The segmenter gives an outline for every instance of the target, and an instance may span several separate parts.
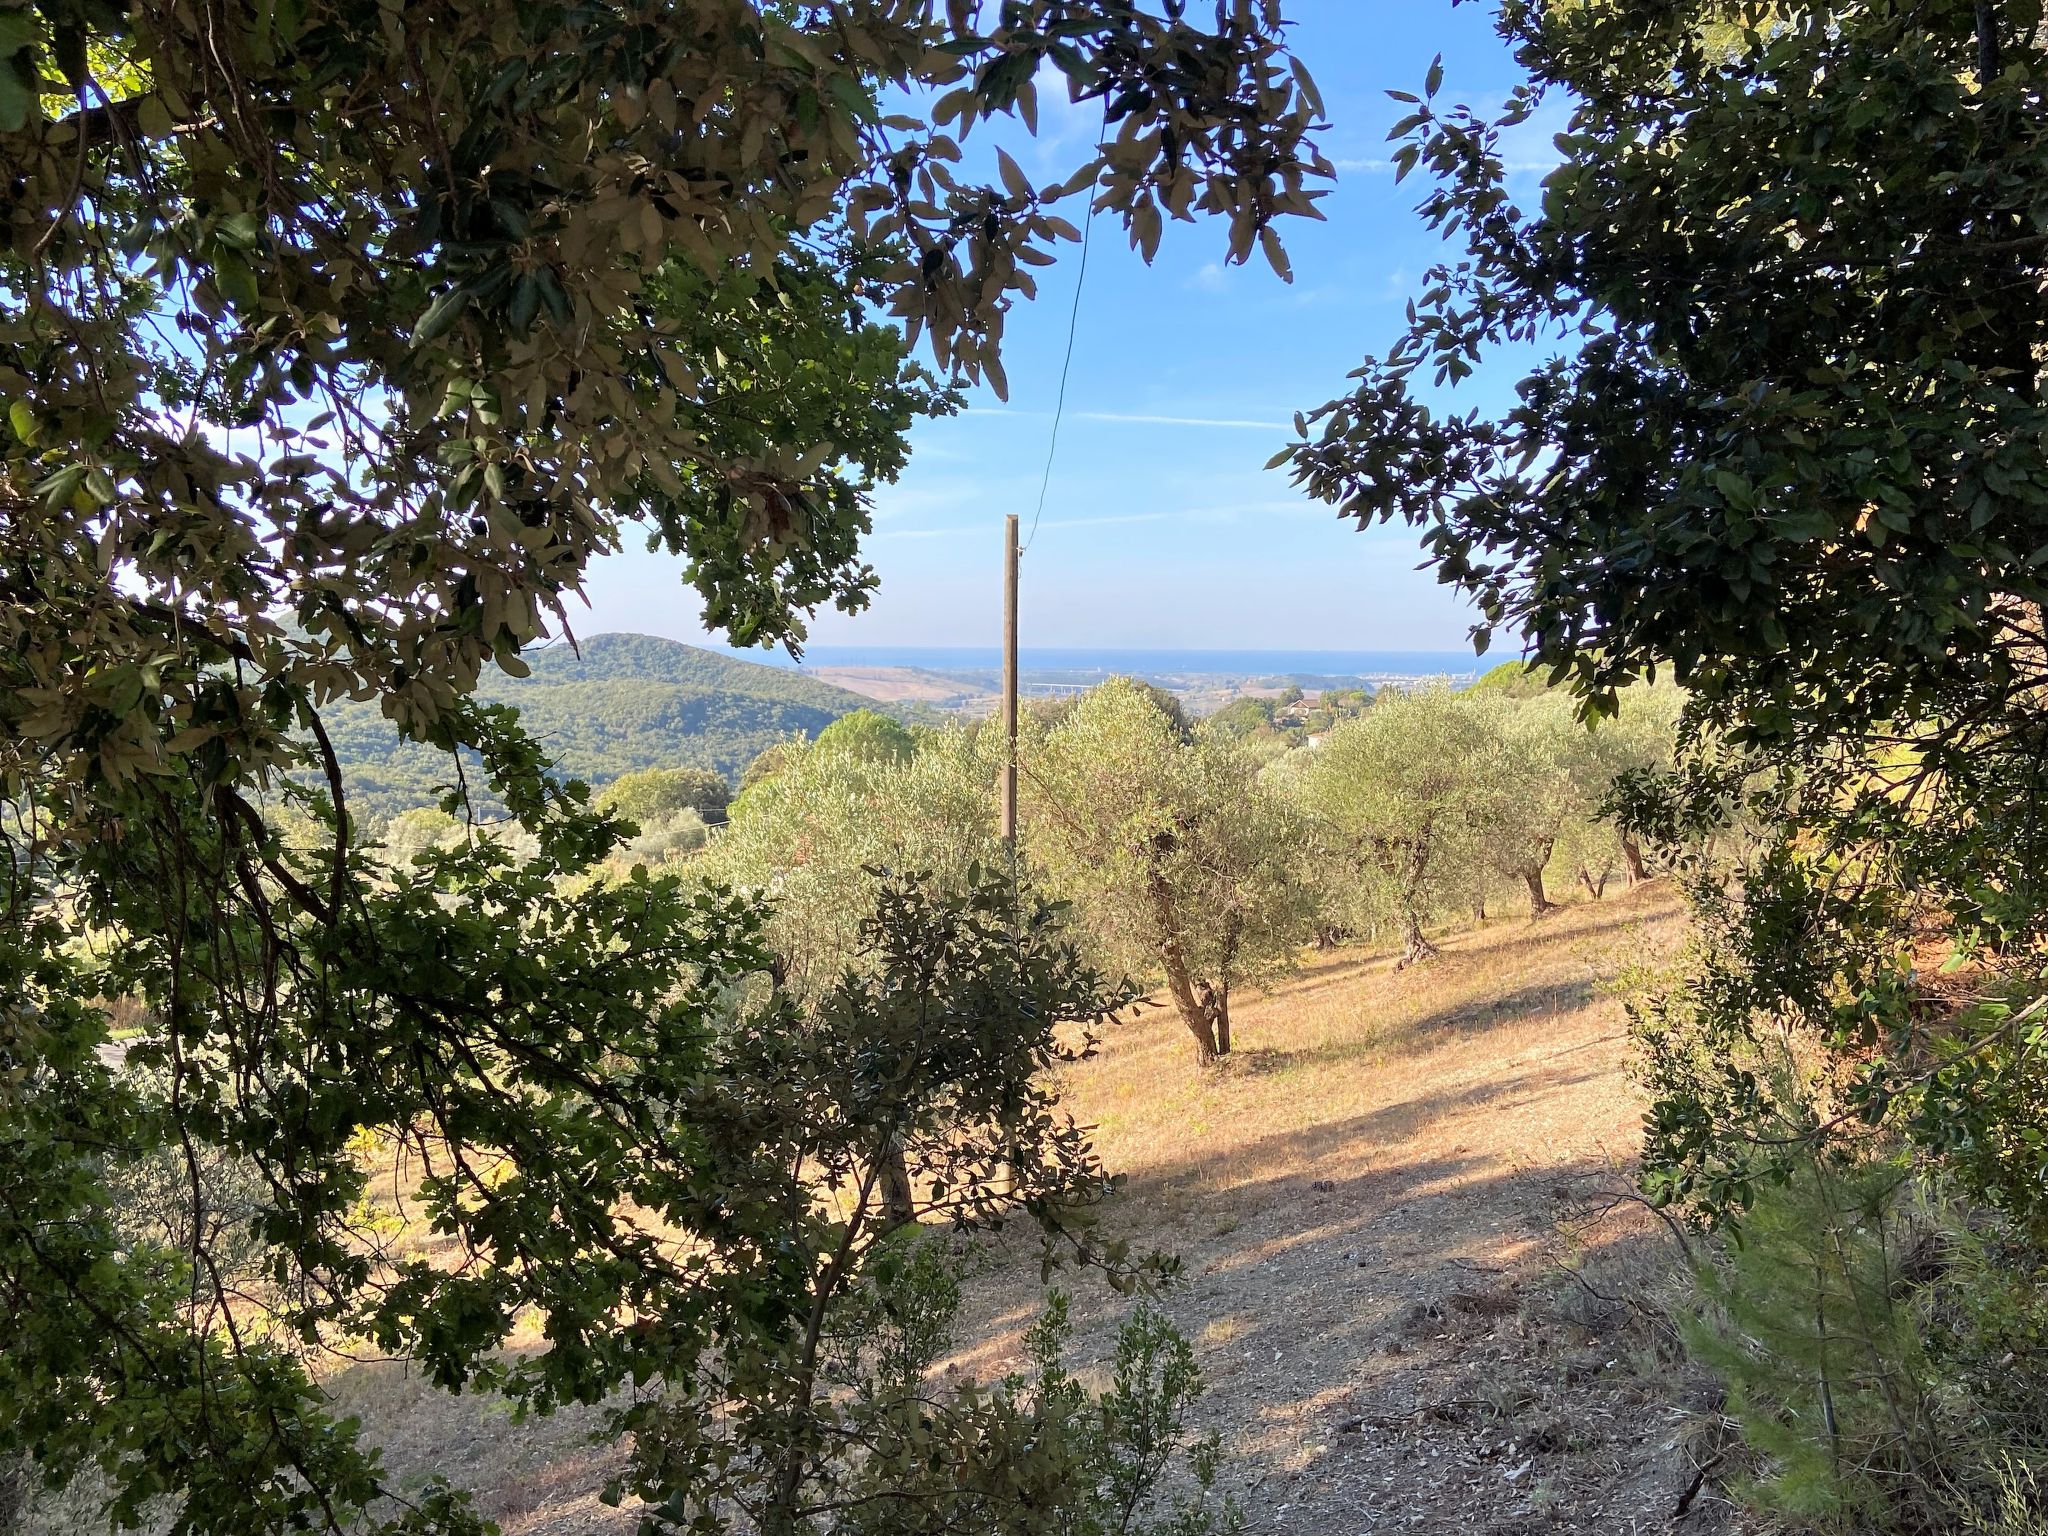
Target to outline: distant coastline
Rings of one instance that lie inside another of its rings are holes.
[[[1465,651],[1178,649],[1052,647],[1026,647],[1019,651],[1022,672],[1104,677],[1121,674],[1141,677],[1204,676],[1244,678],[1289,677],[1370,678],[1448,677],[1455,681],[1470,679],[1490,664]],[[947,647],[818,645],[807,648],[800,670],[831,668],[906,668],[942,674],[984,673],[1001,667],[998,647]],[[755,651],[744,657],[781,666],[798,666],[784,654]]]

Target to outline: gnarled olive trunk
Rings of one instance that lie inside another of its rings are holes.
[[[1436,956],[1440,952],[1424,933],[1419,909],[1423,882],[1429,868],[1433,837],[1433,824],[1426,822],[1408,848],[1401,897],[1404,943],[1403,955],[1396,968],[1401,969]]]
[[[1632,886],[1648,878],[1644,856],[1639,843],[1633,837],[1625,836],[1621,840],[1621,845],[1624,856],[1629,884]]]
[[[1222,1026],[1219,1036],[1216,993],[1206,981],[1197,981],[1190,973],[1176,904],[1163,876],[1155,870],[1149,878],[1149,892],[1160,937],[1160,952],[1169,992],[1182,1019],[1196,1042],[1199,1063],[1206,1066],[1229,1051],[1227,1001],[1221,1006]]]
[[[1426,936],[1418,913],[1412,905],[1404,909],[1403,917],[1404,939],[1403,955],[1396,968],[1404,969],[1411,965],[1436,957],[1441,951]]]
[[[1542,866],[1523,870],[1523,876],[1530,895],[1532,918],[1542,917],[1555,909],[1555,904],[1548,899]]]

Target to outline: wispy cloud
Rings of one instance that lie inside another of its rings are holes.
[[[1086,527],[1157,522],[1172,519],[1180,514],[1164,512],[1152,512],[1089,517],[1041,520],[1037,526],[1042,529]]]
[[[1102,422],[1216,429],[1242,429],[1268,431],[1289,431],[1290,423],[1244,418],[1221,418],[1115,412],[1083,411],[1070,413],[1079,419]]]

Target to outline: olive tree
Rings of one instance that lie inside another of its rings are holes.
[[[1205,1064],[1230,1052],[1232,992],[1283,969],[1313,933],[1313,911],[1304,888],[1289,876],[1301,829],[1288,803],[1261,783],[1257,761],[1223,736],[1189,732],[1140,682],[1114,678],[1087,693],[1049,729],[1029,735],[1021,751],[1021,800],[1025,847],[1050,890],[1072,902],[1107,960],[1136,976],[1162,979]]]
[[[1369,712],[1336,728],[1310,753],[1295,780],[1301,803],[1356,884],[1356,901],[1390,915],[1401,938],[1403,966],[1437,953],[1425,929],[1448,910],[1477,907],[1495,874],[1495,853],[1516,791],[1512,762],[1492,709],[1439,685],[1383,695]]]
[[[436,807],[416,807],[390,818],[380,836],[383,855],[389,862],[409,865],[418,855],[459,841],[464,831],[463,823],[453,815]]]
[[[1568,704],[1551,707],[1545,699],[1515,700],[1479,697],[1466,701],[1494,736],[1501,793],[1491,796],[1478,829],[1483,861],[1504,876],[1521,881],[1527,889],[1532,917],[1542,917],[1555,908],[1544,880],[1562,839],[1593,814],[1594,804],[1582,797],[1574,772],[1575,735],[1584,733]]]
[[[842,716],[828,724],[817,738],[821,745],[834,752],[879,760],[905,760],[916,752],[916,742],[908,729],[897,720],[864,707]]]
[[[1451,104],[1435,71],[1397,131],[1397,166],[1426,173],[1425,213],[1455,244],[1421,282],[1409,325],[1307,427],[1290,459],[1306,488],[1361,525],[1397,517],[1416,527],[1439,574],[1476,600],[1485,634],[1507,633],[1600,712],[1632,681],[1669,675],[1688,691],[1688,721],[1728,750],[1695,764],[1634,821],[1689,837],[1749,801],[1761,814],[1765,848],[1698,909],[1711,946],[1672,1009],[1689,1027],[1652,1040],[1651,1189],[1726,1218],[1811,1143],[1893,1126],[2016,1208],[2038,1208],[2042,1143],[1998,1123],[2038,1077],[2029,1010],[1957,1024],[1969,1066],[1925,1076],[1930,1016],[1952,1013],[1900,967],[1935,932],[1990,965],[2037,953],[2048,922],[2042,790],[2048,468],[2041,358],[2048,353],[2048,253],[2037,214],[2048,149],[2048,39],[2039,0],[1824,0],[1795,6],[1715,0],[1617,0],[1561,5],[1502,0],[1497,23],[1529,81],[1493,113]],[[1518,196],[1501,134],[1548,104],[1570,113],[1539,202]],[[1766,1061],[1789,1029],[1802,1037],[1802,1085],[1822,1076],[1833,1104],[1778,1103]],[[1499,364],[1522,375],[1483,406],[1452,391]]]
[[[777,771],[748,787],[732,805],[728,823],[693,869],[696,876],[764,897],[772,912],[770,928],[788,987],[798,996],[817,996],[852,961],[881,890],[892,871],[930,876],[941,890],[964,890],[976,869],[999,873],[1008,869],[997,834],[994,788],[998,766],[981,734],[958,728],[921,731],[916,739],[888,720],[912,750],[898,757],[893,738],[866,731],[835,738],[830,728],[812,743],[791,742]],[[870,750],[878,739],[889,743],[886,751]]]
[[[722,819],[732,798],[732,788],[722,775],[713,770],[690,768],[651,768],[624,773],[600,790],[593,802],[597,807],[640,825],[643,831],[684,811],[694,812],[704,820]]]
[[[1513,664],[1490,675],[1500,680],[1464,695],[1499,739],[1503,793],[1493,797],[1482,825],[1483,857],[1505,876],[1521,881],[1528,890],[1532,917],[1554,910],[1546,873],[1559,869],[1598,899],[1616,868],[1626,868],[1632,884],[1646,873],[1639,844],[1615,816],[1615,782],[1627,774],[1656,774],[1673,764],[1679,698],[1675,688],[1639,684],[1619,693],[1615,715],[1584,719],[1568,693],[1535,685],[1523,668]]]

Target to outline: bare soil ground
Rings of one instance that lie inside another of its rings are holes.
[[[1117,1221],[1124,1236],[1181,1254],[1188,1279],[1164,1304],[1197,1345],[1211,1388],[1200,1408],[1232,1452],[1226,1478],[1257,1532],[1697,1533],[1738,1529],[1712,1488],[1693,1491],[1698,1413],[1673,1375],[1661,1321],[1640,1303],[1666,1283],[1676,1246],[1658,1221],[1627,1196],[1642,1114],[1613,978],[1670,951],[1683,933],[1675,894],[1654,885],[1544,918],[1497,921],[1446,941],[1440,961],[1399,973],[1387,957],[1334,955],[1237,1012],[1238,1054],[1217,1072],[1197,1074],[1188,1037],[1165,1009],[1110,1035],[1101,1059],[1072,1071],[1067,1101],[1131,1181]],[[1010,1367],[1036,1304],[1035,1275],[1006,1264],[987,1274],[972,1294],[981,1333],[959,1363],[986,1376]],[[1124,1303],[1084,1284],[1076,1289],[1076,1360],[1103,1359]]]
[[[1205,1074],[1174,1015],[1160,1008],[1111,1031],[1099,1058],[1070,1070],[1066,1101],[1129,1181],[1108,1222],[1137,1245],[1179,1252],[1187,1279],[1161,1301],[1194,1341],[1210,1386],[1198,1412],[1226,1436],[1226,1482],[1257,1533],[1720,1533],[1741,1529],[1726,1503],[1694,1486],[1698,1410],[1639,1297],[1655,1295],[1672,1265],[1672,1244],[1657,1221],[1626,1197],[1641,1117],[1614,978],[1671,951],[1684,927],[1676,895],[1654,884],[1546,917],[1500,919],[1446,940],[1441,960],[1402,972],[1385,956],[1339,951],[1236,1010],[1237,1055]],[[587,1417],[517,1424],[490,1399],[448,1399],[396,1364],[349,1368],[329,1382],[345,1410],[361,1415],[404,1484],[441,1474],[470,1487],[510,1536],[606,1536],[632,1530],[635,1518],[597,1500],[620,1452],[591,1444]],[[1041,1306],[1035,1243],[1021,1232],[992,1243],[970,1283],[955,1366],[991,1378],[1018,1364],[1021,1336]],[[1126,1303],[1089,1277],[1072,1277],[1076,1365],[1105,1359]],[[84,1530],[45,1513],[42,1532]]]

